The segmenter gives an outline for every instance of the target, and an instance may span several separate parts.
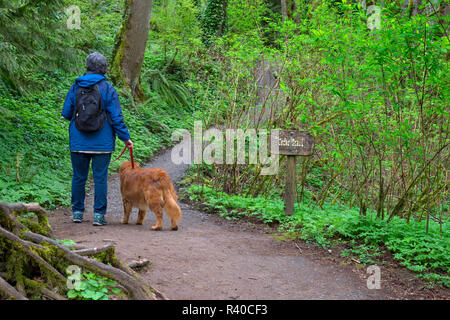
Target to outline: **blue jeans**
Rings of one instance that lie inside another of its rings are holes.
[[[85,186],[88,175],[90,162],[92,158],[92,169],[94,181],[95,196],[94,199],[94,214],[105,214],[107,207],[107,193],[108,189],[107,184],[108,172],[108,168],[112,154],[91,154],[71,152],[71,158],[73,171],[72,186],[72,212],[84,212],[85,208],[84,201],[85,203]]]

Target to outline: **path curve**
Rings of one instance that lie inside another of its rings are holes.
[[[357,272],[350,267],[328,261],[320,254],[318,258],[304,250],[299,250],[293,242],[279,241],[274,233],[260,225],[254,225],[244,222],[231,222],[218,216],[204,213],[192,208],[186,203],[180,202],[183,217],[178,232],[170,231],[170,222],[165,215],[163,231],[150,231],[150,226],[155,223],[155,215],[149,211],[143,227],[134,224],[137,217],[137,209],[133,209],[129,225],[121,225],[120,220],[123,212],[119,187],[119,177],[116,175],[109,178],[108,211],[107,215],[108,225],[101,227],[92,226],[92,213],[93,195],[87,196],[85,222],[81,224],[71,223],[71,211],[67,209],[55,211],[49,214],[49,220],[54,230],[53,237],[61,239],[72,239],[76,242],[85,245],[99,246],[110,240],[114,241],[118,257],[126,262],[144,257],[151,261],[151,266],[141,274],[153,286],[162,292],[170,299],[271,299],[388,299],[392,297],[386,290],[367,290],[367,282],[361,271]],[[178,181],[187,169],[187,165],[174,165],[170,159],[170,149],[148,163],[145,167],[161,168],[167,171],[173,181]]]

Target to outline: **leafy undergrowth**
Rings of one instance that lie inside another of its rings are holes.
[[[285,217],[284,210],[284,204],[282,200],[273,200],[262,198],[246,198],[240,195],[230,195],[222,192],[218,192],[208,187],[193,184],[183,190],[190,200],[202,205],[207,210],[218,214],[230,220],[235,220],[244,217],[253,217],[267,224],[279,223],[279,230],[293,236],[323,247],[332,247],[338,244],[346,243],[350,248],[342,251],[341,256],[356,256],[363,264],[374,264],[383,253],[383,248],[387,248],[398,262],[409,270],[417,272],[419,276],[433,283],[437,283],[450,288],[450,230],[447,222],[444,226],[441,234],[438,226],[430,222],[429,233],[425,231],[424,222],[415,222],[407,223],[404,219],[396,218],[389,222],[376,218],[374,214],[360,215],[358,210],[325,203],[322,209],[295,204],[294,215]]]
[[[74,281],[73,289],[71,289],[67,292],[67,296],[69,299],[82,300],[108,300],[112,297],[120,298],[126,296],[118,286],[116,282],[111,280],[104,277],[99,276],[94,273],[90,272],[84,272],[80,275],[70,276],[67,278]]]

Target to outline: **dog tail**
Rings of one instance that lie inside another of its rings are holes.
[[[181,220],[181,210],[177,203],[176,204],[176,200],[178,200],[178,196],[174,187],[170,180],[171,179],[167,179],[166,184],[166,188],[163,188],[163,194],[165,205],[164,204],[164,209],[168,216],[175,221],[178,222]]]
[[[172,197],[175,201],[178,200],[178,196],[176,191],[171,181],[169,179],[169,184],[168,182],[170,192],[172,196]]]

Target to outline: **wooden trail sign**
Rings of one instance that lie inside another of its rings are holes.
[[[314,139],[309,132],[305,131],[293,130],[277,130],[279,135],[278,139],[279,143],[279,154],[282,155],[303,156],[307,156],[312,155],[314,143]]]
[[[314,139],[309,132],[296,130],[278,130],[278,154],[287,156],[287,170],[285,188],[285,213],[288,215],[292,215],[294,210],[294,204],[297,192],[296,177],[296,156],[309,156],[313,154]]]

